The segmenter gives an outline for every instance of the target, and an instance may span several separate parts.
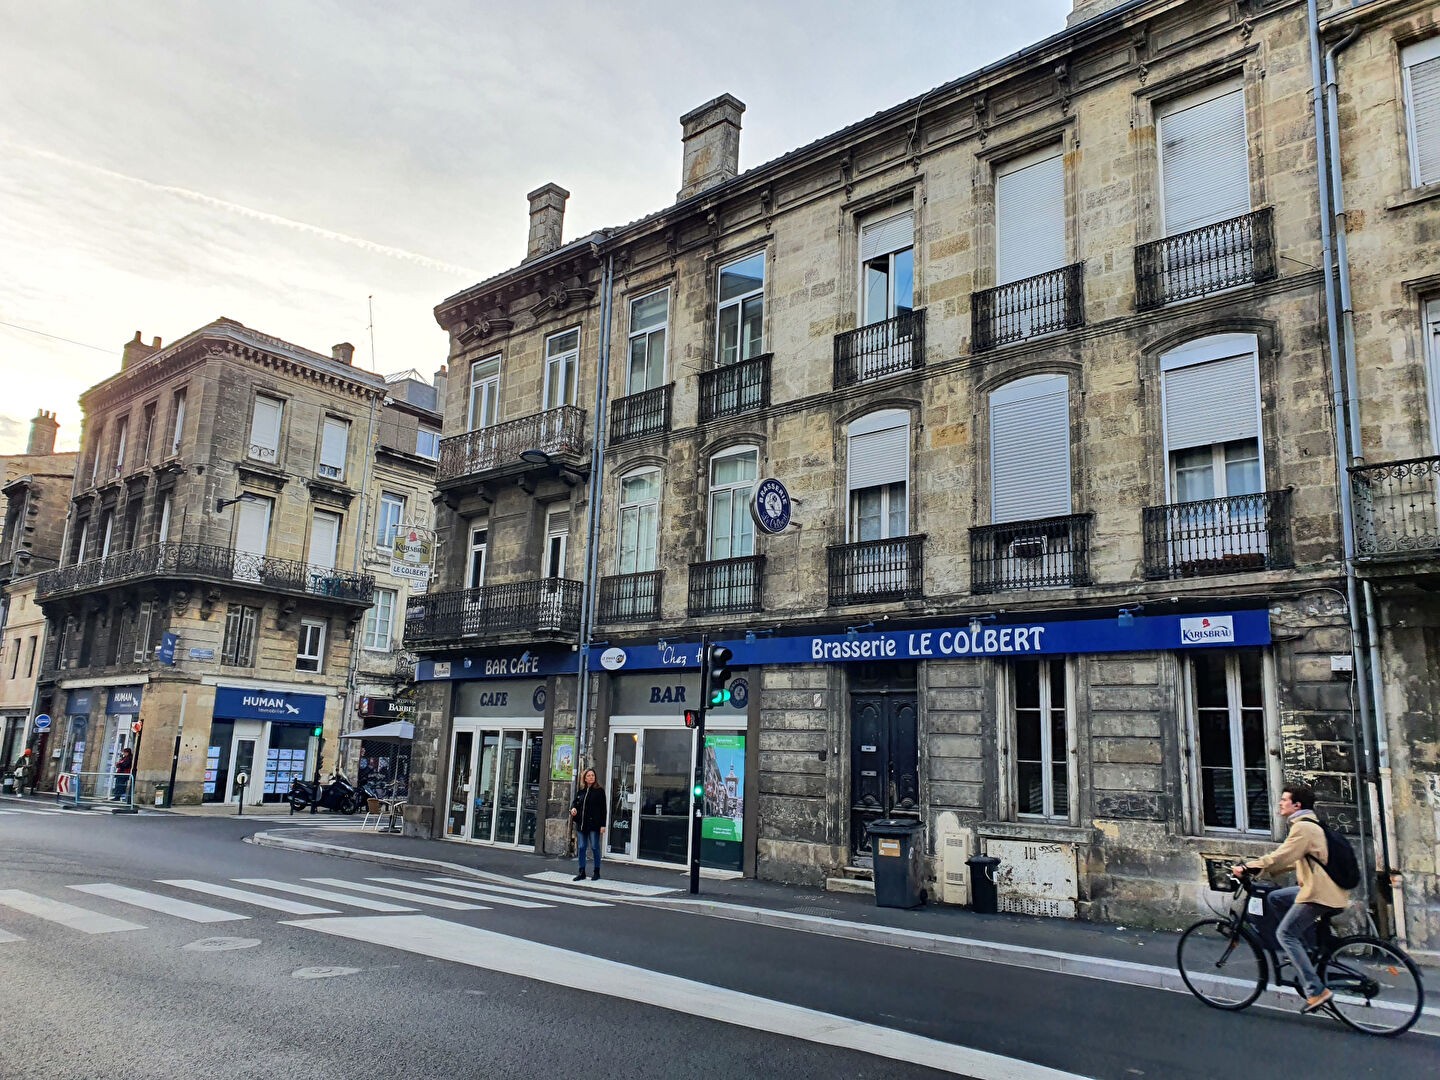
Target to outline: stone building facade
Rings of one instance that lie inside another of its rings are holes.
[[[744,104],[726,94],[685,115],[680,201],[644,219],[559,246],[562,188],[534,192],[527,261],[442,303],[435,313],[452,338],[442,457],[438,589],[410,606],[406,638],[420,654],[420,745],[436,736],[436,759],[416,763],[414,827],[439,836],[563,849],[569,743],[612,793],[610,854],[659,864],[688,862],[691,770],[707,775],[703,861],[767,878],[815,883],[868,874],[871,821],[900,817],[920,825],[933,896],[963,902],[966,856],[980,849],[1002,858],[1002,901],[1012,910],[1176,926],[1202,907],[1208,864],[1263,852],[1284,832],[1272,807],[1286,778],[1315,784],[1324,811],[1372,849],[1364,739],[1352,712],[1351,631],[1332,395],[1309,20],[1293,0],[1138,0],[1077,4],[1070,27],[1016,55],[743,173],[737,155]],[[681,714],[698,695],[702,640],[732,648],[738,689],[698,747]],[[557,334],[577,331],[580,398],[595,407],[565,439],[546,376]],[[541,602],[556,508],[569,513],[564,574],[577,576],[577,608],[558,621]],[[485,523],[485,578],[475,577],[476,529]],[[549,824],[514,828],[505,802]],[[574,644],[589,674],[575,683]],[[499,412],[487,395],[498,368]]]
[[[247,802],[281,800],[292,775],[318,772],[321,755],[332,761],[347,702],[352,638],[365,630],[375,579],[359,566],[356,532],[385,385],[381,377],[354,369],[348,343],[326,357],[221,318],[167,346],[129,342],[119,372],[84,393],[80,465],[71,496],[64,564],[39,576],[36,595],[52,627],[39,689],[40,707],[54,717],[40,787],[53,789],[58,773],[79,774],[83,794],[102,790],[119,752],[134,741],[133,724],[144,721],[135,774],[137,796],[149,802],[159,785],[174,802],[238,801],[237,774],[248,775]]]

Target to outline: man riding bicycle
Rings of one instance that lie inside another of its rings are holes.
[[[1276,935],[1279,944],[1293,966],[1306,1003],[1303,1012],[1312,1012],[1327,1004],[1334,995],[1321,982],[1307,952],[1305,941],[1320,920],[1343,911],[1349,902],[1348,891],[1336,884],[1325,870],[1329,855],[1327,839],[1314,811],[1315,793],[1311,787],[1295,784],[1283,788],[1278,805],[1279,812],[1289,821],[1289,831],[1284,842],[1268,855],[1232,867],[1232,875],[1238,878],[1248,871],[1266,870],[1279,871],[1294,867],[1298,885],[1275,890],[1269,894],[1268,900],[1277,916],[1282,916]]]

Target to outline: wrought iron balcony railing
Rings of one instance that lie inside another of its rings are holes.
[[[602,623],[651,621],[659,618],[662,580],[662,571],[653,570],[644,572],[607,576],[601,580],[598,619]]]
[[[673,383],[617,399],[613,402],[611,408],[610,440],[612,444],[671,430]]]
[[[772,355],[768,353],[749,359],[701,372],[699,383],[699,421],[703,423],[725,417],[765,408],[770,404],[770,372]]]
[[[923,595],[923,570],[924,534],[829,546],[828,553],[829,605],[834,606],[888,600],[920,599]]]
[[[580,625],[582,582],[566,579],[548,578],[462,590],[454,590],[411,597],[407,603],[404,637],[405,647],[468,643],[524,634],[561,638],[576,636]]]
[[[1144,548],[1144,572],[1147,579],[1171,579],[1273,569],[1293,566],[1291,535],[1291,492],[1289,489],[1144,508],[1143,516]]]
[[[1368,558],[1424,554],[1440,556],[1440,455],[1357,467],[1350,469],[1354,506],[1357,557]]]
[[[586,414],[584,409],[568,405],[511,421],[471,431],[441,440],[437,485],[520,466],[519,454],[523,451],[535,448],[557,457],[585,458]]]
[[[238,582],[267,590],[327,598],[346,604],[369,607],[374,591],[374,575],[348,572],[214,545],[169,542],[151,545],[43,573],[37,581],[37,599],[48,599],[64,594],[91,591],[121,583],[155,577],[220,582]]]
[[[1172,302],[1202,296],[1236,286],[1275,279],[1277,270],[1274,248],[1272,208],[1266,207],[1247,214],[1137,246],[1135,250],[1135,270],[1138,310],[1151,310]]]
[[[765,555],[748,556],[689,564],[688,613],[691,617],[716,614],[757,612],[761,610],[761,604]]]
[[[1078,263],[1049,272],[974,293],[972,297],[972,349],[976,352],[1041,335],[1084,326],[1083,287],[1083,264]]]
[[[925,309],[900,314],[886,321],[868,325],[837,335],[834,340],[834,385],[837,389],[889,375],[923,368],[925,355]]]
[[[1090,513],[972,527],[970,533],[972,594],[985,594],[1011,590],[1068,588],[1087,585],[1091,582],[1088,558],[1091,520]]]

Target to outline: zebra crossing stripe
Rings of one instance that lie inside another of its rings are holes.
[[[47,816],[66,816],[74,811],[36,809],[13,807],[8,807],[0,812]]]
[[[100,934],[146,929],[141,925],[95,912],[59,901],[49,899],[19,890],[0,890],[0,904],[33,916],[71,928],[87,934]]]
[[[389,897],[412,903],[427,905],[453,910],[488,910],[485,905],[464,903],[435,896],[421,896],[365,883],[327,878],[308,878],[307,881],[342,889]]]
[[[614,905],[605,901],[586,899],[553,893],[498,885],[466,879],[440,876],[430,878],[430,880],[473,890],[481,890],[485,893],[492,893],[537,899],[556,904],[585,907],[610,907]]]
[[[362,909],[385,913],[411,913],[417,909],[356,896],[263,878],[252,879],[233,879],[240,883],[329,901]]]
[[[641,897],[660,896],[680,891],[674,888],[603,879],[599,881],[571,881],[571,874],[555,871],[545,871],[527,875],[528,879],[540,882],[553,883],[584,890],[593,893],[611,893]]]
[[[160,883],[174,887],[221,897],[260,907],[298,915],[340,914],[335,909],[319,907],[248,891],[191,879],[162,879]]]
[[[199,923],[213,923],[249,919],[247,916],[175,898],[109,883],[69,885],[70,889]]]
[[[553,906],[544,903],[495,895],[480,895],[475,892],[422,882],[407,881],[403,879],[379,877],[368,880],[394,885],[472,900],[483,900],[497,905],[528,909],[539,909]]]

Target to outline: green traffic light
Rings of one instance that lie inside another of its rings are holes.
[[[703,784],[698,783],[694,785],[693,792],[694,798],[698,800],[704,798],[704,788]]]
[[[318,725],[313,728],[312,733],[314,737],[321,737],[323,733],[323,726]]]
[[[711,707],[723,705],[729,703],[731,699],[731,690],[727,688],[721,688],[712,691],[709,704]]]

